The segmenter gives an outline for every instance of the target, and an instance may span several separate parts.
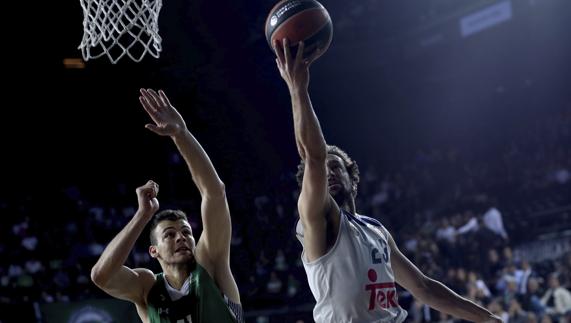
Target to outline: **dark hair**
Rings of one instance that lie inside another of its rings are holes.
[[[359,175],[359,169],[357,163],[352,159],[349,156],[345,151],[336,146],[332,145],[326,145],[327,154],[332,154],[336,155],[342,159],[349,175],[352,185],[352,191],[351,193],[354,199],[357,195],[357,189],[360,178]],[[305,161],[301,160],[298,166],[296,177],[298,184],[301,187],[303,179],[305,167]]]
[[[150,236],[150,241],[152,245],[156,245],[157,242],[154,235],[154,231],[158,224],[163,221],[171,221],[184,220],[188,221],[186,214],[180,210],[176,210],[168,209],[159,212],[154,215],[151,221],[149,234]]]

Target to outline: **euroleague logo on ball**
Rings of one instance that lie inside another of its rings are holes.
[[[268,14],[265,23],[265,28],[264,32],[269,46],[273,50],[276,41],[281,42],[286,38],[291,47],[296,47],[300,42],[304,42],[304,46],[303,56],[307,58],[314,53],[316,48],[320,50],[316,58],[327,50],[332,40],[333,28],[331,18],[323,5],[316,0],[281,0],[274,5]]]
[[[271,16],[270,21],[270,25],[274,27],[277,23],[280,16],[281,17],[285,12],[294,8],[301,5],[301,1],[291,1],[287,3],[282,7],[273,15]]]

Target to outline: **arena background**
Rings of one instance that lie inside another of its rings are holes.
[[[79,68],[63,64],[66,58],[81,58],[82,16],[79,0],[24,4],[12,11],[18,18],[6,30],[5,89],[1,131],[3,183],[0,190],[0,322],[71,322],[89,314],[103,322],[136,320],[132,305],[109,298],[89,281],[89,271],[102,249],[130,218],[136,206],[135,188],[151,178],[161,184],[160,207],[179,207],[198,219],[198,195],[170,140],[158,137],[143,128],[148,119],[138,102],[138,88],[162,88],[187,121],[189,127],[208,152],[227,187],[233,221],[232,268],[236,276],[248,322],[311,322],[312,299],[299,259],[300,247],[293,234],[297,187],[293,176],[298,160],[294,140],[289,97],[263,34],[264,19],[275,2],[258,0],[239,1],[165,0],[159,23],[164,46],[160,59],[148,58],[137,64],[123,59],[115,66],[105,58],[89,61]],[[551,314],[535,302],[549,289],[549,276],[556,273],[563,287],[571,288],[571,59],[571,2],[565,0],[457,1],[453,0],[401,1],[370,0],[323,2],[335,23],[331,49],[312,66],[310,92],[327,141],[346,149],[362,168],[357,211],[377,218],[392,232],[401,248],[423,271],[514,321],[569,321],[569,314]],[[400,303],[409,310],[409,321],[445,321],[401,290]],[[483,217],[495,208],[502,216],[508,240],[484,226]],[[145,254],[148,241],[144,237],[129,260],[129,265],[157,267]],[[532,277],[539,285],[533,293],[524,287]]]

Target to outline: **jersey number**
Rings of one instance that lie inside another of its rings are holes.
[[[384,240],[380,239],[378,241],[380,242],[383,253],[382,255],[380,254],[379,249],[375,248],[372,249],[371,255],[373,264],[379,264],[385,262],[385,264],[389,260],[387,244]]]

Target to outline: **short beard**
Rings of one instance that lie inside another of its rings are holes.
[[[193,256],[191,260],[190,258],[187,262],[179,263],[176,265],[175,266],[180,269],[184,268],[184,270],[189,271],[187,272],[192,273],[197,267],[197,263],[194,257]]]
[[[191,271],[193,271],[196,267],[197,264],[196,259],[194,253],[189,260],[184,261],[180,261],[175,263],[170,263],[171,265],[180,266],[185,266]]]
[[[342,189],[339,191],[334,195],[333,194],[331,195],[338,205],[339,207],[343,207],[346,203],[348,203],[352,196],[350,192],[344,189]]]

